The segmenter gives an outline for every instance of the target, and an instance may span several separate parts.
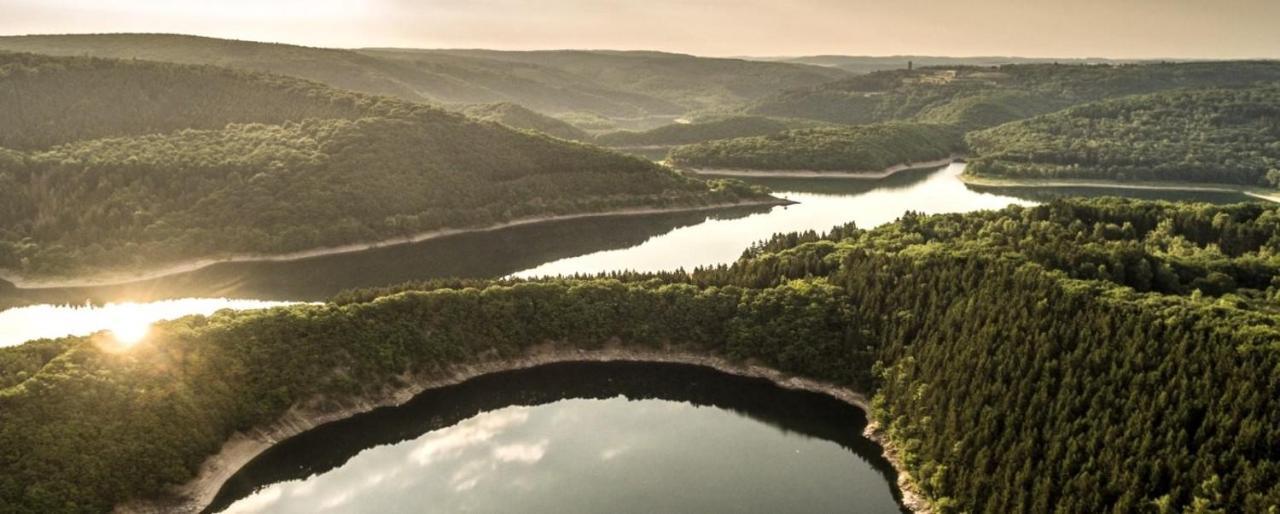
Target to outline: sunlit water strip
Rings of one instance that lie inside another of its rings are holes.
[[[119,339],[125,342],[136,341],[144,337],[154,322],[196,314],[208,315],[223,309],[245,310],[266,308],[295,304],[291,302],[228,299],[224,298],[187,298],[143,303],[110,303],[102,306],[82,305],[38,305],[0,311],[0,347],[17,345],[29,340],[77,335],[87,335],[103,330],[109,330]]]
[[[845,186],[864,186],[868,189],[831,193],[790,191],[784,186],[772,186],[775,195],[798,203],[794,205],[775,207],[772,211],[736,219],[716,220],[678,229],[631,248],[599,252],[550,262],[511,274],[516,277],[532,277],[606,272],[615,270],[658,271],[733,263],[750,244],[770,238],[773,234],[813,230],[820,233],[849,222],[855,222],[859,228],[870,228],[892,222],[908,211],[930,214],[962,212],[1003,208],[1012,204],[1027,206],[1037,203],[1010,196],[973,191],[957,178],[965,168],[965,163],[954,163],[939,171],[930,173],[925,179],[899,185],[881,180],[869,182],[848,181]],[[837,186],[842,185],[842,179],[810,179],[811,184],[826,180]]]

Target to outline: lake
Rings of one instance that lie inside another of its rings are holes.
[[[323,426],[277,444],[239,471],[221,490],[209,512],[346,513],[453,512],[592,513],[604,512],[771,513],[779,512],[897,514],[902,512],[892,485],[897,477],[877,446],[860,435],[867,422],[861,410],[826,395],[782,389],[765,380],[736,377],[707,368],[678,364],[568,363],[488,375],[421,394],[401,407],[382,409]]]
[[[272,448],[239,472],[218,497],[215,510],[234,512],[818,512],[899,513],[893,472],[873,443],[860,435],[866,421],[862,411],[827,396],[783,390],[768,384],[683,365],[597,364],[551,366],[482,377],[457,386],[427,392],[401,407],[376,411],[312,430]],[[321,301],[343,290],[443,277],[524,277],[623,270],[654,271],[732,263],[750,244],[780,232],[826,230],[851,221],[864,228],[892,221],[908,210],[926,213],[962,212],[1046,201],[1058,194],[1111,194],[1220,203],[1244,201],[1246,197],[1209,193],[1114,190],[1056,190],[969,188],[957,179],[963,163],[937,169],[905,172],[880,180],[822,179],[751,179],[798,204],[653,215],[586,218],[459,235],[417,243],[289,262],[227,263],[180,275],[105,287],[24,290],[0,283],[0,321],[0,347],[36,338],[110,330],[123,342],[144,336],[150,322],[194,313],[207,314],[221,308],[261,308],[286,302]]]
[[[748,179],[752,183],[768,186],[779,196],[799,203],[787,206],[730,208],[718,211],[587,218],[458,235],[411,244],[287,262],[225,263],[184,274],[113,286],[78,288],[18,289],[0,282],[0,309],[39,304],[40,317],[0,311],[0,346],[16,344],[34,337],[52,337],[85,332],[84,324],[72,331],[48,320],[61,309],[75,317],[87,302],[97,305],[112,303],[142,307],[151,302],[175,299],[200,299],[200,308],[189,313],[205,313],[214,302],[236,309],[238,300],[290,301],[322,301],[344,290],[444,277],[486,278],[511,275],[520,277],[627,270],[656,271],[729,263],[738,258],[746,247],[775,233],[810,230],[823,231],[851,221],[862,227],[872,227],[892,221],[908,210],[926,213],[960,212],[1000,208],[1013,203],[1028,205],[1051,198],[1054,194],[1115,195],[1222,203],[1248,201],[1246,196],[1220,193],[1110,189],[1067,189],[973,188],[956,179],[964,168],[963,162],[937,169],[902,172],[881,180],[833,179]],[[110,328],[111,317],[96,317],[104,322],[98,329]],[[174,317],[184,312],[167,310]]]

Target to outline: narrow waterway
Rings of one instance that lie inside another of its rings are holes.
[[[343,290],[444,277],[486,278],[512,275],[522,277],[626,270],[655,271],[730,263],[749,245],[777,233],[808,230],[823,231],[850,221],[867,228],[890,222],[909,210],[926,213],[962,212],[999,208],[1015,203],[1027,205],[1064,195],[1102,196],[1107,195],[1217,203],[1249,201],[1244,195],[1205,192],[1062,188],[992,188],[967,186],[957,178],[965,164],[955,163],[939,169],[907,171],[880,180],[820,179],[747,179],[771,188],[776,196],[799,202],[788,206],[732,208],[718,211],[587,218],[457,235],[416,243],[288,262],[227,263],[168,277],[106,287],[19,289],[0,282],[0,310],[0,333],[0,347],[39,337],[53,337],[110,329],[118,319],[158,319],[146,313],[158,311],[149,304],[164,300],[184,299],[158,310],[170,317],[207,312],[217,308],[257,308],[240,300],[287,301],[322,301]],[[84,305],[118,304],[109,315],[94,315]],[[76,324],[53,323],[63,313]],[[175,307],[189,304],[190,311]]]

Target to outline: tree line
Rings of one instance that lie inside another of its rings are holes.
[[[673,165],[696,168],[716,168],[770,170],[879,171],[898,164],[942,159],[960,150],[963,145],[960,132],[948,126],[900,123],[884,123],[870,125],[800,129],[769,135],[710,141],[677,147],[670,151],[668,159]]]

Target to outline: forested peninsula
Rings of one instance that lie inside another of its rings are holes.
[[[808,120],[780,119],[756,116],[727,116],[692,121],[688,123],[676,123],[659,127],[645,131],[618,131],[599,134],[592,140],[597,144],[614,147],[653,147],[691,144],[714,140],[767,135],[783,132],[790,129],[824,126],[830,124]]]
[[[913,487],[939,512],[1270,512],[1280,501],[1280,329],[1280,206],[1183,204],[1104,199],[1059,201],[1039,206],[932,216],[908,213],[894,223],[869,230],[843,225],[822,236],[811,232],[780,235],[747,249],[735,264],[683,272],[531,280],[441,281],[346,293],[325,304],[189,317],[158,324],[141,344],[124,348],[106,334],[35,341],[0,351],[0,502],[14,512],[103,512],[125,501],[156,497],[185,480],[234,433],[271,424],[292,408],[324,413],[422,377],[443,377],[462,366],[519,359],[547,343],[570,349],[633,348],[714,356],[840,384],[872,395],[871,415],[913,479]]]
[[[884,123],[857,126],[798,129],[771,135],[710,141],[675,148],[670,151],[667,161],[676,166],[696,169],[729,170],[761,170],[866,173],[877,174],[901,164],[943,159],[964,149],[961,132],[951,126],[901,123]]]
[[[1011,179],[1077,179],[1118,181],[1168,181],[1223,184],[1280,189],[1280,84],[1256,87],[1175,91],[1100,101],[967,135],[972,158],[966,172],[975,176]]]
[[[772,199],[756,189],[728,182],[706,183],[640,159],[470,118],[426,105],[338,90],[304,80],[213,67],[105,59],[0,53],[0,158],[0,269],[26,277],[90,276],[96,273],[140,270],[193,260],[244,254],[274,254],[404,237],[445,228],[484,227],[513,220],[639,208],[692,208]]]

